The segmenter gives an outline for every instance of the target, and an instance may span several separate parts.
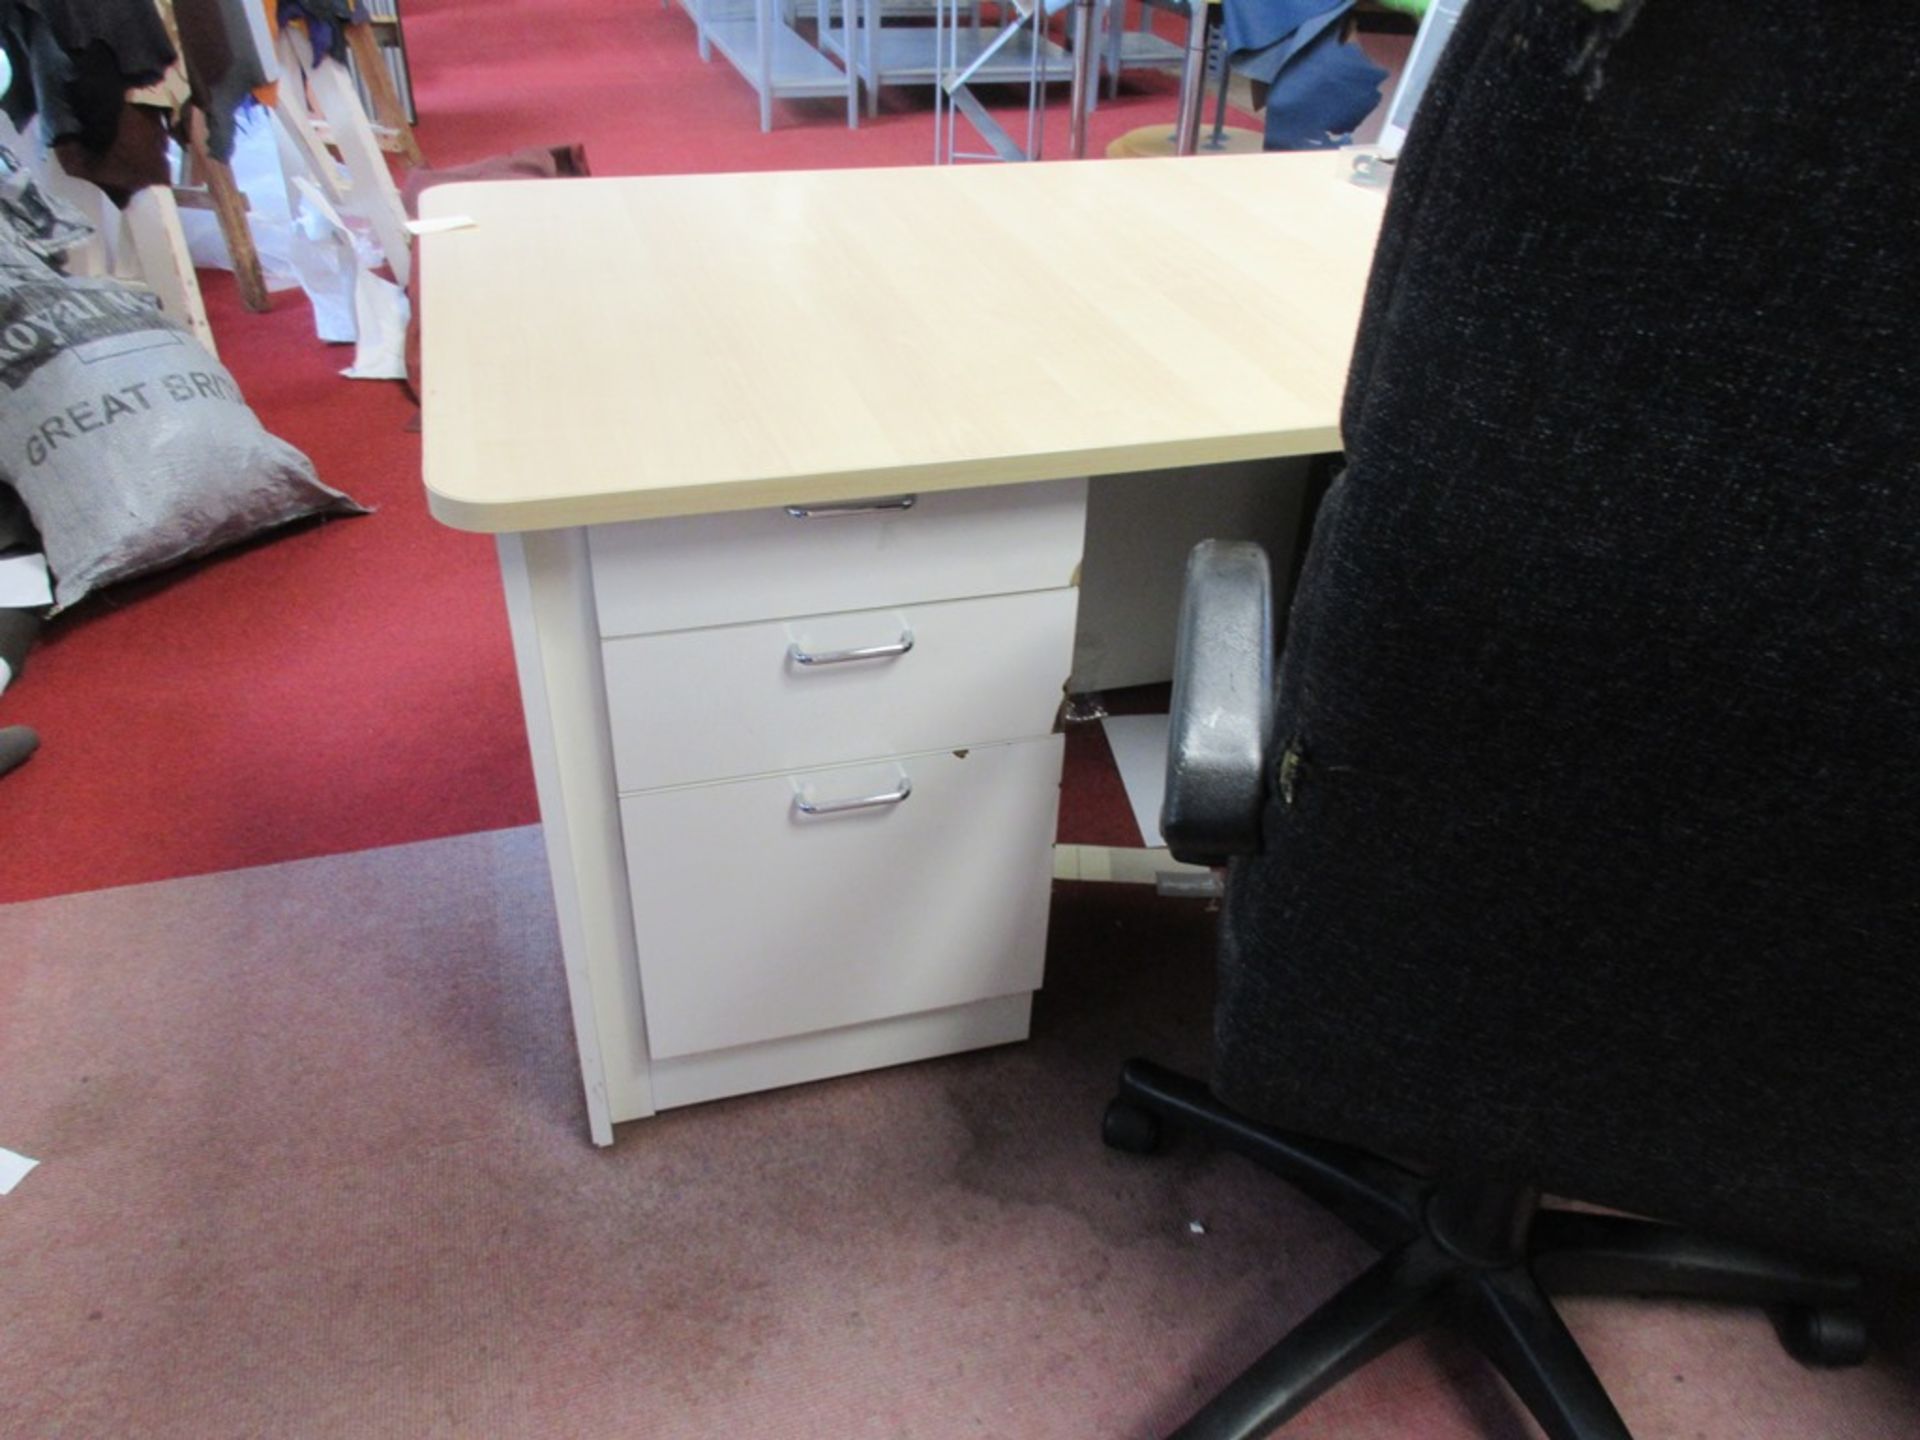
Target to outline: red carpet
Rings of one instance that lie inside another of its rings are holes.
[[[267,316],[240,312],[229,276],[203,277],[224,357],[268,427],[309,453],[323,477],[379,509],[373,516],[324,522],[116,593],[55,626],[0,703],[0,716],[41,731],[42,753],[0,783],[0,902],[176,876],[527,822],[536,814],[491,543],[447,530],[428,519],[418,487],[419,437],[403,432],[414,409],[396,385],[345,381],[336,374],[348,353],[316,344],[304,299],[288,296]]]
[[[327,522],[106,596],[56,625],[0,702],[0,723],[33,724],[43,735],[41,754],[0,784],[0,903],[523,824],[537,818],[491,541],[443,529],[426,515],[419,485],[419,437],[404,432],[414,410],[396,386],[339,378],[349,352],[317,343],[304,296],[283,293],[266,316],[241,311],[229,276],[209,272],[202,279],[223,357],[267,427],[309,453],[324,479],[379,509],[373,517]],[[760,135],[753,93],[724,62],[700,63],[689,18],[645,0],[410,0],[405,14],[425,151],[435,164],[457,164],[531,144],[584,141],[597,174],[927,163],[932,154],[932,116],[918,92],[888,91],[883,116],[849,132],[839,101],[778,107],[774,132]],[[1121,131],[1173,115],[1173,77],[1145,75],[1094,116],[1092,153]],[[1058,104],[1048,130],[1056,151],[1066,139]]]

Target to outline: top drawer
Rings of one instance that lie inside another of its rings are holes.
[[[806,516],[780,508],[593,526],[588,535],[601,635],[610,637],[1062,587],[1073,584],[1084,542],[1086,480],[1077,479],[939,492],[877,498],[871,502],[816,507]]]

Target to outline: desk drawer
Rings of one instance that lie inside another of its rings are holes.
[[[825,508],[798,519],[782,508],[596,526],[588,534],[601,633],[613,637],[1069,586],[1073,583],[1084,545],[1086,481],[1074,480],[918,494],[910,507],[830,514]]]
[[[656,1060],[699,1053],[1034,990],[1041,984],[1062,747],[1058,736],[973,749],[962,760],[947,751],[888,763],[631,796],[621,802],[650,1049]],[[899,793],[911,786],[904,801],[834,814],[802,815],[796,797],[824,803]]]
[[[626,792],[1044,735],[1052,731],[1071,661],[1078,591],[1058,590],[612,640],[603,647],[615,769],[619,790]],[[880,649],[877,656],[835,661],[833,655]],[[796,651],[817,663],[798,663]]]

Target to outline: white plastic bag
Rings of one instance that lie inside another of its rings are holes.
[[[291,258],[292,216],[276,138],[274,116],[262,110],[244,110],[239,114],[234,149],[229,164],[236,186],[248,202],[246,220],[261,267],[263,281],[270,293],[300,288]],[[198,267],[231,270],[234,266],[216,214],[209,210],[182,208],[180,218],[194,262]]]
[[[298,200],[290,231],[288,257],[295,277],[311,300],[318,338],[328,343],[347,343],[357,339],[358,325],[355,309],[355,281],[361,267],[349,232],[313,182],[301,176],[293,181]]]
[[[380,262],[377,245],[343,220],[315,183],[302,176],[293,181],[299,203],[293,226],[292,258],[302,286],[313,300],[316,328],[322,341],[356,343],[355,360],[342,373],[350,378],[405,379],[405,337],[411,308],[404,290],[372,272]]]
[[[411,304],[404,289],[362,267],[355,281],[356,350],[354,364],[341,372],[349,378],[406,379],[405,347]]]

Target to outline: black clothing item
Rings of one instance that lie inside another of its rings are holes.
[[[156,7],[144,0],[0,0],[0,15],[11,10],[40,16],[63,49],[76,54],[98,44],[114,53],[132,85],[152,84],[160,78],[176,56]]]
[[[235,115],[254,90],[266,83],[266,76],[257,53],[244,6],[247,0],[174,0],[175,21],[180,33],[183,60],[196,103],[206,117],[208,150],[216,159],[231,159],[235,135]]]
[[[277,17],[283,26],[297,21],[306,23],[316,59],[328,56],[343,64],[347,62],[347,44],[343,26],[351,22],[367,20],[369,12],[362,0],[280,0]]]
[[[1793,0],[1629,1],[1611,12],[1565,0],[1481,0],[1466,9],[1410,135],[1389,200],[1345,400],[1348,467],[1324,503],[1294,606],[1280,676],[1263,854],[1236,865],[1228,888],[1214,1083],[1224,1101],[1254,1118],[1483,1178],[1661,1217],[1709,1234],[1843,1260],[1920,1267],[1920,965],[1920,326],[1920,207],[1886,167],[1883,137],[1920,133],[1920,6],[1877,7],[1866,25]]]
[[[156,8],[145,0],[0,0],[0,40],[15,77],[4,104],[17,128],[37,113],[48,141],[72,140],[97,153],[114,144],[127,89],[157,83],[177,56]]]
[[[40,546],[39,536],[23,503],[10,485],[0,481],[0,554],[17,549],[39,550]]]
[[[64,170],[99,187],[115,205],[125,208],[134,193],[145,187],[169,185],[172,177],[168,145],[169,137],[163,113],[151,107],[129,103],[122,105],[114,137],[104,149],[92,149],[77,139],[57,142],[54,150]]]

